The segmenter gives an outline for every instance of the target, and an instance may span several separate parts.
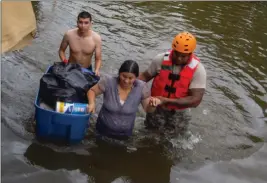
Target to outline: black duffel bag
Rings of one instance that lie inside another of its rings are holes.
[[[75,64],[71,63],[67,64],[67,65],[62,62],[57,62],[52,66],[46,74],[44,74],[40,81],[40,91],[39,95],[43,102],[52,107],[55,108],[56,102],[58,101],[74,103],[88,103],[87,97],[87,93],[89,89],[93,86],[99,81],[99,77],[94,74],[94,73],[89,71],[85,72],[79,64]]]

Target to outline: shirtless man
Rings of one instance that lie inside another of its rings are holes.
[[[71,63],[76,63],[81,64],[82,67],[92,70],[92,57],[95,51],[95,74],[99,76],[99,70],[101,65],[102,59],[101,60],[102,43],[100,35],[91,29],[92,25],[92,19],[91,14],[85,11],[84,11],[80,13],[79,14],[77,20],[77,28],[69,30],[65,33],[60,46],[58,53],[61,60],[62,61],[66,63],[70,62]],[[66,59],[65,52],[65,50],[69,45],[70,53],[69,59]]]

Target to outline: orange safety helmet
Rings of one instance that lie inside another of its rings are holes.
[[[182,32],[175,36],[172,43],[172,49],[182,53],[191,53],[195,50],[196,46],[196,39],[191,33],[187,32]]]

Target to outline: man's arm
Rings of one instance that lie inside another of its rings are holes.
[[[68,37],[67,33],[65,33],[62,40],[58,53],[61,60],[62,62],[63,60],[63,62],[67,60],[65,55],[65,51],[69,44]]]
[[[205,92],[205,89],[203,88],[194,88],[189,90],[189,96],[182,98],[177,99],[173,99],[162,97],[156,97],[162,100],[162,104],[170,104],[177,105],[179,107],[196,107],[201,103],[203,96]]]
[[[148,82],[152,79],[157,75],[161,68],[161,64],[163,60],[164,54],[165,53],[161,53],[161,54],[156,55],[149,66],[144,72],[140,73],[138,79],[142,80],[143,81]]]
[[[99,71],[102,63],[102,41],[100,36],[99,34],[96,38],[96,42],[95,57],[95,71],[96,75],[99,75]]]
[[[148,82],[154,77],[152,76],[146,71],[141,73],[140,72],[138,79],[139,79],[145,82]]]

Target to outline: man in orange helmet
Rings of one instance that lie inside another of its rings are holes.
[[[162,105],[158,106],[155,112],[146,115],[145,124],[147,128],[153,128],[161,130],[165,133],[172,133],[176,134],[179,133],[182,135],[186,132],[190,118],[187,108],[197,107],[200,103],[204,94],[206,86],[206,72],[204,67],[199,60],[193,53],[196,47],[196,39],[190,32],[181,32],[173,39],[172,46],[172,50],[165,53],[159,54],[156,56],[146,71],[140,74],[139,79],[147,82],[154,78],[151,90],[151,95],[160,99],[161,99]]]

